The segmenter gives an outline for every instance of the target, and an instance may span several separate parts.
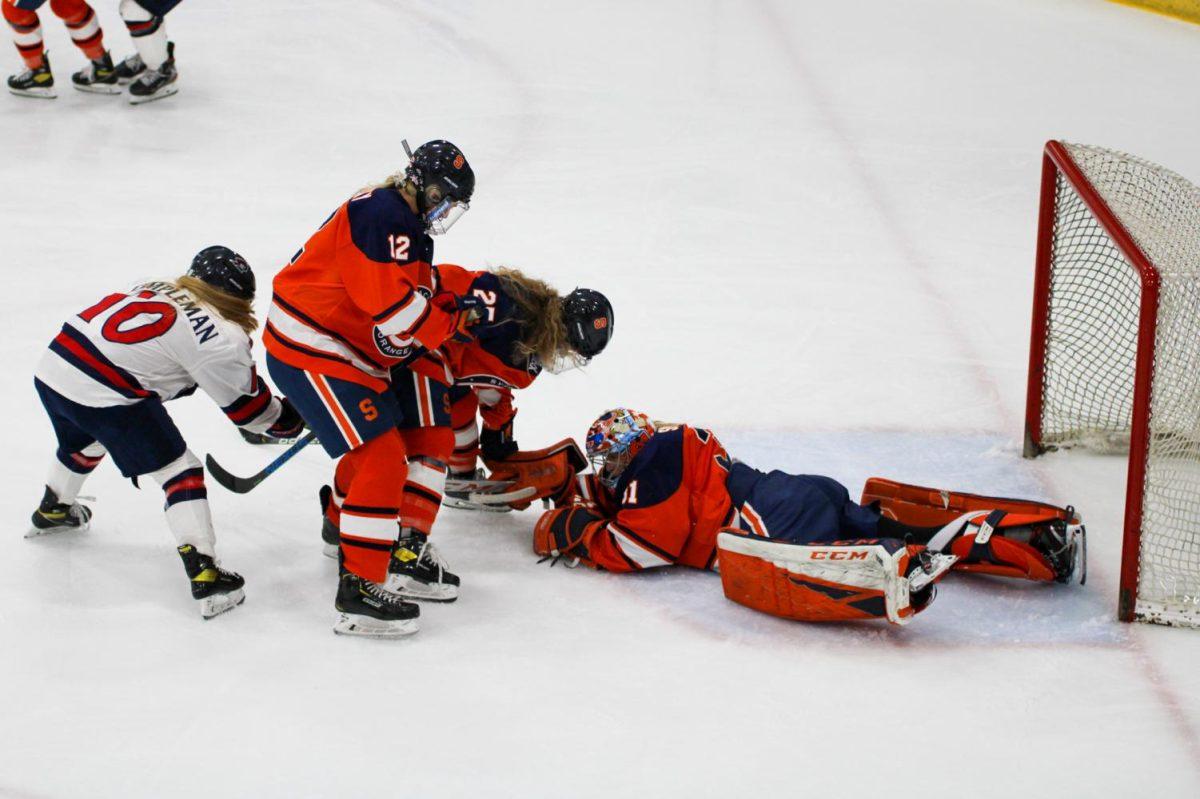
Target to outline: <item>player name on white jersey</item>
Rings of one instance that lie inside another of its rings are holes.
[[[186,291],[166,281],[151,281],[109,296],[67,320],[38,365],[35,376],[63,396],[82,405],[97,407],[132,404],[154,396],[164,401],[192,393],[197,387],[208,393],[235,423],[258,433],[270,426],[279,415],[279,405],[255,371],[249,334]]]

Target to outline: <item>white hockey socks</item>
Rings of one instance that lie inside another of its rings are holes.
[[[106,453],[106,449],[99,442],[95,442],[79,452],[69,453],[61,449],[57,452],[46,479],[46,485],[54,492],[59,502],[69,505],[74,503],[83,484],[87,478],[100,462]]]
[[[134,0],[120,0],[119,12],[127,27],[134,45],[140,57],[149,69],[158,70],[168,58],[168,39],[164,19],[153,14]]]
[[[162,486],[166,499],[165,512],[169,528],[180,546],[190,544],[200,553],[215,558],[215,536],[201,462],[189,449],[180,458],[149,475]]]

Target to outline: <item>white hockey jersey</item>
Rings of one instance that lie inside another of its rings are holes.
[[[249,335],[186,292],[167,282],[150,282],[136,286],[128,292],[112,294],[66,321],[37,366],[35,377],[66,398],[85,406],[98,407],[132,404],[153,396],[165,401],[190,394],[198,387],[211,397],[235,424],[253,432],[263,432],[278,419],[281,405],[255,370]]]

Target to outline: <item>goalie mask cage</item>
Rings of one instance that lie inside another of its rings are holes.
[[[1200,627],[1200,190],[1177,174],[1136,157],[1097,147],[1049,141],[1043,159],[1024,452],[1028,458],[1059,447],[1080,446],[1109,451],[1128,449],[1129,457],[1118,614],[1121,619]]]

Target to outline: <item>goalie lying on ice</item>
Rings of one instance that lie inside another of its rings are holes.
[[[872,477],[865,485],[861,503],[852,502],[846,488],[830,477],[759,471],[730,458],[712,432],[682,424],[662,424],[634,410],[619,408],[604,413],[587,432],[586,449],[595,473],[579,476],[573,493],[540,518],[533,533],[536,553],[619,573],[675,564],[720,571],[727,598],[778,616],[812,621],[881,618],[903,625],[932,601],[934,583],[951,569],[1057,583],[1084,579],[1084,528],[1075,510],[1037,502],[940,491]]]

